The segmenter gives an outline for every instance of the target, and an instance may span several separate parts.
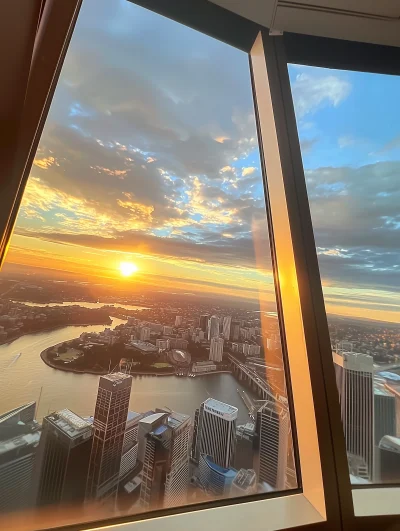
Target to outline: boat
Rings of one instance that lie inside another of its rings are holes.
[[[19,359],[22,354],[23,353],[20,353],[13,357],[13,358],[8,366],[9,367],[10,367]]]

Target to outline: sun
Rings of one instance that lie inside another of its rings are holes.
[[[119,265],[119,269],[122,276],[127,277],[131,276],[132,275],[138,271],[138,267],[134,263],[130,262],[121,262]]]

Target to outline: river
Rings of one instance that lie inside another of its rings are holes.
[[[67,408],[82,416],[93,415],[97,393],[99,376],[95,375],[71,373],[50,368],[40,358],[41,351],[55,344],[78,337],[82,332],[99,331],[104,330],[104,325],[90,325],[88,326],[67,326],[53,331],[36,333],[24,336],[8,344],[0,346],[0,414],[30,401],[40,401],[37,413],[38,421],[52,411]],[[200,403],[210,397],[226,402],[238,408],[238,423],[248,422],[249,418],[245,407],[237,391],[244,389],[231,374],[216,374],[197,378],[188,378],[172,376],[153,377],[149,376],[137,376],[133,378],[130,407],[134,411],[143,412],[154,408],[167,406],[172,409],[192,416]],[[125,321],[113,317],[112,328]],[[15,357],[19,352],[23,354],[14,362]],[[249,395],[253,396],[251,392],[246,390]]]

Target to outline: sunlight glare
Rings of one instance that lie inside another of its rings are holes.
[[[128,277],[132,275],[138,271],[138,268],[134,263],[130,262],[121,262],[119,266],[119,269],[122,276]]]

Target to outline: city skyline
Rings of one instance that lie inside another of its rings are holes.
[[[163,284],[161,289],[274,303],[274,287],[270,261],[264,200],[247,57],[244,53],[129,3],[86,0],[80,13],[28,183],[7,258],[5,270],[13,264],[75,274],[95,282],[106,279],[135,292]],[[399,191],[395,182],[399,155],[395,120],[386,125],[386,107],[370,105],[378,86],[386,92],[386,106],[395,98],[397,82],[393,77],[327,70],[291,65],[290,73],[328,313],[399,323],[397,251],[393,246],[398,229],[395,207]],[[139,270],[129,278],[121,277],[120,263],[132,262]],[[155,51],[153,41],[166,43]],[[355,97],[361,110],[354,111]]]

